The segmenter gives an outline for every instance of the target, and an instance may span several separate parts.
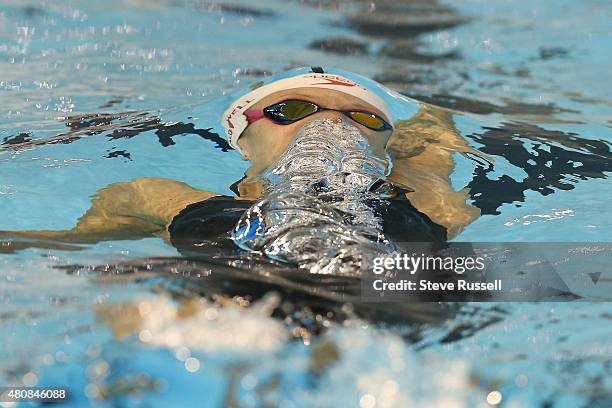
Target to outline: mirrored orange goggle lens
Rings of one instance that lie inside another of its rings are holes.
[[[386,124],[382,119],[377,116],[373,114],[361,112],[349,112],[349,116],[358,123],[375,130],[384,128]]]

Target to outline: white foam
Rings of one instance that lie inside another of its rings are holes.
[[[195,310],[187,317],[179,317],[179,305],[166,296],[159,296],[141,301],[139,305],[142,321],[139,337],[142,341],[150,345],[174,348],[186,347],[191,350],[208,352],[225,351],[251,353],[259,351],[273,351],[280,348],[289,334],[280,321],[270,318],[271,311],[279,304],[278,296],[270,294],[246,309],[231,301],[221,307],[204,300],[199,301]]]

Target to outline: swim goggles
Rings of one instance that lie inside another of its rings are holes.
[[[311,102],[300,100],[285,100],[269,106],[263,109],[248,109],[244,113],[249,124],[265,117],[280,125],[288,125],[312,115],[318,112],[327,111],[333,111],[340,112],[354,121],[366,127],[375,131],[381,131],[393,129],[391,125],[379,116],[371,112],[367,111],[351,110],[347,111],[334,109],[323,108]]]

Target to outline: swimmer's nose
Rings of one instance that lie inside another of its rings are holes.
[[[319,119],[329,119],[335,122],[339,122],[343,120],[345,117],[341,112],[334,111],[328,110],[330,111],[323,111],[311,116],[312,120]]]

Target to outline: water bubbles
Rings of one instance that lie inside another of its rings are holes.
[[[152,341],[153,337],[150,331],[145,329],[143,330],[141,330],[138,335],[140,341],[144,343],[148,343]]]
[[[175,351],[175,356],[178,360],[182,361],[186,361],[190,356],[191,358],[191,353],[190,349],[184,346],[180,346],[182,347],[178,347]]]
[[[13,195],[15,192],[15,186],[10,184],[0,184],[0,195]]]
[[[26,386],[31,387],[36,385],[38,381],[38,376],[33,372],[27,372],[27,373],[23,375],[22,380],[23,385]]]
[[[501,392],[497,391],[491,391],[487,396],[486,401],[487,399],[487,403],[494,406],[500,404],[502,400],[502,396]]]
[[[525,215],[519,218],[515,218],[510,221],[505,222],[503,226],[510,227],[516,225],[521,225],[526,226],[532,224],[544,222],[548,222],[561,219],[568,217],[573,217],[575,214],[572,209],[563,209],[559,210],[552,207],[551,213],[539,214],[531,214]]]
[[[66,353],[62,351],[58,351],[55,355],[55,361],[59,363],[61,363],[66,362],[67,358],[67,357]]]
[[[359,403],[361,408],[371,408],[375,407],[376,403],[376,400],[374,396],[370,394],[364,394],[360,399]]]
[[[211,307],[207,309],[206,310],[204,314],[204,315],[207,320],[213,320],[217,319],[218,315],[218,312],[216,308],[212,307]]]
[[[527,386],[528,382],[528,378],[527,375],[523,374],[520,374],[516,376],[515,382],[519,387],[523,387]]]
[[[42,359],[43,364],[44,364],[48,366],[53,365],[55,362],[53,355],[49,354],[45,354]]]
[[[138,304],[138,310],[141,317],[146,317],[151,311],[151,305],[149,302],[143,301]]]
[[[240,385],[246,390],[250,390],[254,389],[257,384],[257,380],[255,376],[251,374],[246,374],[242,379]]]
[[[394,245],[383,236],[381,218],[377,212],[387,203],[369,189],[374,183],[385,178],[387,163],[373,155],[367,140],[356,127],[345,121],[335,121],[324,119],[310,122],[304,126],[282,156],[259,177],[266,196],[247,210],[234,229],[231,237],[237,245],[246,250],[261,253],[275,260],[293,263],[310,272],[324,274],[336,273],[353,274],[366,269],[369,261],[381,253],[389,253],[395,249]]]
[[[92,383],[88,383],[85,387],[84,391],[86,396],[91,399],[97,399],[101,397],[101,391],[100,387],[96,384]]]
[[[186,370],[192,372],[199,371],[200,361],[193,357],[193,351],[210,351],[227,350],[250,352],[276,350],[288,336],[281,323],[268,318],[279,302],[276,295],[267,295],[247,309],[239,305],[238,300],[221,306],[204,301],[189,302],[189,313],[185,313],[185,304],[177,305],[168,298],[161,296],[142,301],[139,306],[142,319],[138,336],[140,341],[152,346],[161,346],[173,349],[175,357],[180,361],[184,361]]]
[[[107,376],[110,372],[110,366],[108,362],[104,360],[100,359],[91,364],[88,369],[88,376],[93,380],[98,380],[103,378]]]
[[[60,96],[57,101],[54,105],[54,110],[58,112],[67,113],[72,112],[75,106],[70,96]]]
[[[200,368],[200,361],[194,357],[190,357],[185,360],[185,369],[190,372],[194,373],[198,371]]]

